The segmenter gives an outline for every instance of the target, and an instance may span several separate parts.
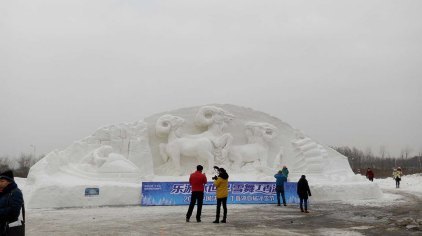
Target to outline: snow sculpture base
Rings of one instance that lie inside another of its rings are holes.
[[[25,197],[29,208],[102,206],[109,205],[131,205],[140,204],[141,181],[188,181],[188,174],[193,172],[198,164],[203,165],[209,179],[214,175],[212,166],[217,165],[228,170],[230,181],[274,181],[274,174],[285,165],[290,169],[289,181],[297,182],[302,174],[306,175],[313,193],[313,201],[380,198],[381,192],[376,185],[353,173],[346,157],[308,137],[303,132],[276,118],[264,113],[247,108],[231,105],[214,104],[197,107],[184,108],[153,115],[143,120],[125,124],[112,125],[98,129],[94,134],[75,142],[62,151],[52,151],[32,167],[28,176],[27,185],[28,189]],[[101,188],[99,196],[85,197],[84,190],[91,187]]]
[[[140,189],[141,183],[126,180],[122,182],[86,180],[82,178],[63,175],[56,175],[54,180],[49,178],[49,182],[42,185],[27,185],[26,191],[24,192],[26,203],[31,208],[52,208],[75,207],[113,206],[128,205],[139,205],[141,196]],[[84,191],[88,188],[99,188],[99,195],[86,196]]]

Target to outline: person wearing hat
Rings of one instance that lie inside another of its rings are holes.
[[[197,171],[191,174],[189,180],[190,185],[192,190],[190,203],[187,214],[186,215],[186,222],[189,222],[191,216],[196,202],[197,202],[197,209],[196,218],[197,222],[201,222],[201,214],[203,202],[204,194],[204,187],[207,182],[207,178],[206,178],[205,174],[202,173],[203,167],[202,165],[198,165],[196,169],[197,169]]]
[[[305,175],[302,175],[300,179],[297,184],[297,193],[300,199],[300,208],[302,212],[309,213],[307,209],[307,206],[308,196],[311,196],[311,192]],[[304,207],[303,209],[303,205],[304,203]]]
[[[7,232],[10,223],[18,221],[18,218],[20,214],[21,209],[23,205],[23,196],[21,190],[17,186],[14,180],[14,176],[12,170],[8,170],[0,174],[0,235],[7,235],[6,230]]]
[[[284,183],[287,182],[287,177],[284,175],[282,170],[279,170],[277,174],[274,175],[274,176],[276,179],[276,188],[277,202],[278,202],[277,206],[280,206],[280,194],[281,196],[283,201],[283,205],[286,206],[285,192],[284,189]]]
[[[215,223],[220,223],[219,219],[220,219],[220,209],[222,204],[223,206],[223,219],[221,223],[226,223],[227,215],[227,207],[228,187],[228,180],[229,176],[224,168],[219,168],[218,170],[219,174],[218,177],[213,177],[214,183],[216,187],[217,208],[215,221],[212,222]]]

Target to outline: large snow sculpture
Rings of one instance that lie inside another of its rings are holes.
[[[140,185],[143,180],[186,181],[188,173],[194,170],[196,165],[203,164],[206,170],[211,170],[214,164],[228,168],[231,181],[274,181],[273,176],[281,166],[287,165],[290,171],[289,181],[297,181],[302,174],[307,175],[313,190],[314,200],[331,200],[346,199],[357,195],[349,194],[359,188],[363,198],[379,197],[380,190],[352,173],[346,157],[312,139],[299,130],[270,115],[247,108],[231,105],[207,105],[199,107],[183,108],[150,116],[141,121],[125,124],[112,125],[98,129],[92,135],[75,142],[63,150],[53,150],[31,168],[24,194],[26,202],[30,208],[118,205],[138,205],[141,197]],[[91,188],[99,188],[99,196],[91,197],[85,194]],[[317,180],[320,185],[312,183]],[[338,185],[343,182],[348,184]]]
[[[245,124],[246,128],[245,132],[247,137],[247,144],[241,145],[236,145],[231,147],[229,155],[229,159],[233,162],[233,170],[239,170],[241,166],[246,163],[255,162],[259,162],[261,167],[268,167],[268,157],[270,145],[272,141],[277,135],[277,128],[271,124],[265,123],[253,122],[249,122]]]

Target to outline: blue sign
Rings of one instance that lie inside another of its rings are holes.
[[[162,205],[187,205],[190,203],[191,189],[189,182],[142,182],[142,197],[141,204],[145,206]],[[229,182],[229,193],[227,203],[232,204],[272,204],[277,203],[276,190],[275,182]],[[290,204],[293,203],[299,203],[299,199],[296,192],[297,182],[286,182],[284,187],[285,191],[286,202]],[[205,185],[204,198],[204,204],[216,204],[216,188],[213,184],[213,182],[209,182]]]
[[[99,196],[99,188],[85,188],[85,195],[86,197]]]

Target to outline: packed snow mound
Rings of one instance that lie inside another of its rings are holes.
[[[321,192],[328,191],[327,186],[344,183],[358,185],[376,197],[379,193],[379,188],[374,189],[360,178],[353,174],[346,157],[308,137],[301,131],[276,118],[264,113],[247,108],[231,105],[214,105],[197,107],[183,108],[150,116],[141,121],[104,127],[99,129],[91,135],[75,142],[62,151],[54,150],[31,168],[28,178],[28,202],[30,207],[63,207],[105,205],[137,204],[140,202],[140,184],[142,180],[186,180],[188,175],[199,164],[203,165],[206,173],[212,173],[214,165],[226,168],[238,180],[264,180],[273,181],[273,175],[284,165],[290,169],[290,180],[296,181],[303,173],[310,179],[321,181]],[[94,200],[84,198],[82,190],[91,186],[101,186],[102,194]],[[117,194],[116,187],[125,188]],[[346,195],[351,191],[344,189]]]

